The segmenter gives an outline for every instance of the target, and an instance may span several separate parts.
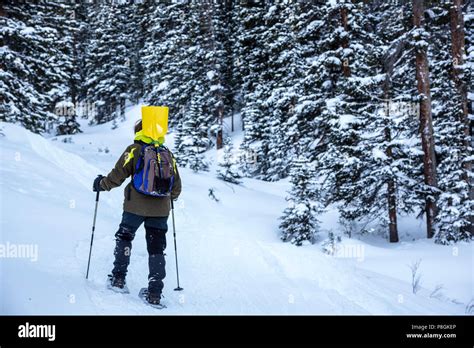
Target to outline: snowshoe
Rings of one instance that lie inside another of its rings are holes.
[[[142,288],[139,293],[139,297],[148,305],[152,307],[158,309],[162,309],[167,307],[159,301],[161,301],[161,296],[159,295],[151,294],[148,292],[148,288]]]
[[[128,294],[129,290],[126,284],[125,278],[117,277],[114,276],[110,274],[108,275],[107,288],[111,290],[118,293],[123,293]]]

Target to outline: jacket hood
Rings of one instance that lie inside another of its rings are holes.
[[[161,137],[157,139],[159,140],[155,140],[143,134],[143,131],[140,131],[135,133],[135,137],[134,140],[143,142],[147,144],[156,144],[163,145],[165,140],[164,137]]]

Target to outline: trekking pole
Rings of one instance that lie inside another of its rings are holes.
[[[91,239],[89,256],[88,261],[86,277],[87,280],[88,278],[90,263],[91,256],[93,241],[95,228],[97,213],[98,208],[99,196],[100,191],[97,191],[96,198],[95,208],[93,222]]]
[[[174,239],[175,259],[176,264],[177,282],[177,287],[173,290],[176,291],[181,291],[184,289],[179,286],[179,279],[178,260],[177,252],[176,233],[175,223],[174,212],[174,206],[173,199],[171,199],[171,209],[172,215],[173,233]]]

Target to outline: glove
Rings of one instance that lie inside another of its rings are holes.
[[[96,179],[94,181],[93,186],[93,190],[94,192],[105,191],[101,186],[100,183],[104,176],[100,175],[98,175]]]

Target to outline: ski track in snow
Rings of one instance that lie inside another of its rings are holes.
[[[405,281],[360,267],[355,260],[339,259],[323,254],[317,246],[310,245],[298,248],[278,240],[278,218],[285,205],[287,182],[267,183],[247,179],[242,186],[231,187],[215,178],[214,172],[196,174],[182,168],[183,193],[175,208],[181,286],[185,291],[175,293],[176,279],[171,216],[167,238],[167,271],[163,302],[168,308],[160,310],[148,307],[138,298],[138,292],[147,282],[147,256],[143,226],[138,230],[133,244],[131,262],[127,279],[130,294],[118,294],[106,289],[106,279],[113,262],[114,234],[118,227],[122,211],[123,187],[110,192],[101,193],[89,280],[85,280],[95,194],[91,192],[92,181],[98,173],[107,174],[125,147],[131,142],[133,122],[139,117],[139,107],[131,107],[127,114],[127,120],[112,132],[109,125],[98,126],[73,137],[73,145],[43,138],[14,125],[1,123],[5,137],[0,138],[2,147],[1,190],[1,243],[36,244],[39,249],[38,262],[15,258],[1,258],[1,314],[312,314],[463,314],[465,305],[429,298],[430,289],[422,289],[418,295],[411,294],[408,272]],[[209,187],[214,187],[220,202],[215,202],[207,197]],[[100,153],[95,149],[108,144],[110,154]],[[235,132],[234,146],[238,147],[241,133]],[[463,250],[472,251],[471,246],[463,246]]]

